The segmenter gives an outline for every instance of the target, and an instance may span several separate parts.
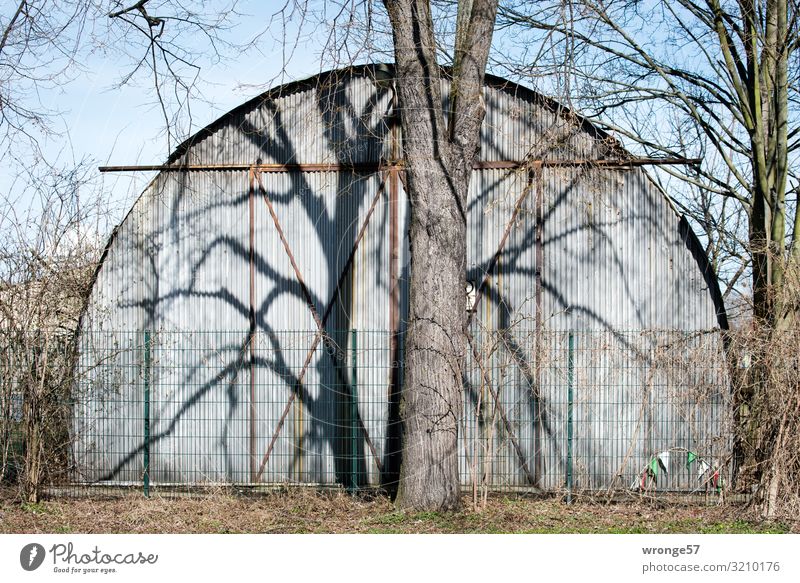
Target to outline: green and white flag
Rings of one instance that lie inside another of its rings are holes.
[[[703,460],[701,459],[702,460],[698,460],[698,479],[701,479],[704,474],[705,474],[711,469],[709,464]]]
[[[664,451],[659,453],[657,457],[660,464],[665,473],[669,473],[668,472],[670,457],[670,451]]]

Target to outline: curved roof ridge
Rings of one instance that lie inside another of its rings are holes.
[[[345,75],[349,73],[355,76],[366,77],[368,72],[373,72],[380,66],[394,71],[394,63],[366,63],[329,70],[311,75],[302,79],[291,81],[271,88],[251,98],[223,114],[196,132],[179,144],[167,158],[166,165],[173,164],[199,141],[211,135],[229,119],[243,112],[251,111],[267,100],[274,99],[303,90],[312,89],[321,85],[325,80],[338,75]],[[565,106],[554,98],[547,96],[519,83],[488,73],[484,77],[484,85],[499,90],[504,91],[515,97],[522,98],[545,107],[571,123],[577,123],[581,129],[596,139],[606,142],[612,150],[618,150],[621,155],[631,155],[618,140],[594,124],[587,118]],[[445,77],[450,78],[451,67],[439,66]]]
[[[234,116],[253,110],[266,101],[321,86],[326,82],[341,76],[366,77],[380,67],[387,68],[393,71],[394,65],[390,63],[368,63],[329,70],[273,87],[249,99],[218,117],[178,145],[168,157],[166,165],[173,164],[191,150],[193,146],[203,139],[211,135]],[[484,85],[545,108],[586,132],[594,139],[604,141],[610,151],[619,151],[621,158],[631,156],[618,139],[593,124],[589,119],[570,109],[556,100],[519,83],[491,74],[485,74]],[[722,328],[727,328],[727,317],[716,274],[711,268],[705,250],[683,214],[677,208],[673,200],[645,169],[641,169],[647,179],[663,197],[679,222],[685,244],[694,257],[710,288],[719,323]],[[92,279],[93,286],[122,225],[126,222],[143,197],[164,172],[159,172],[148,183],[125,214],[119,225],[114,228],[108,239]],[[447,67],[441,67],[443,74],[449,78],[451,69]],[[80,316],[79,330],[83,324],[85,311]]]

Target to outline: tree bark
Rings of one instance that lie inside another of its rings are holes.
[[[786,248],[786,208],[785,203],[788,167],[788,82],[787,69],[789,32],[787,18],[787,0],[767,0],[763,7],[763,34],[759,33],[756,21],[756,8],[753,2],[743,3],[748,9],[743,12],[743,28],[751,31],[748,37],[747,68],[750,73],[746,80],[752,108],[748,117],[752,122],[747,128],[751,138],[753,180],[751,197],[752,207],[750,218],[750,251],[753,263],[753,310],[754,322],[750,352],[753,363],[747,381],[737,395],[737,413],[746,412],[738,429],[736,442],[745,468],[752,468],[752,479],[770,492],[773,485],[763,483],[771,474],[765,473],[772,452],[762,447],[761,435],[765,426],[773,422],[769,408],[770,374],[769,358],[776,332],[786,328],[786,322],[793,321],[793,301],[787,302],[787,291],[790,296],[792,291],[784,289],[784,274],[791,260],[791,248]],[[796,230],[792,235],[796,242]]]
[[[484,114],[482,92],[484,75],[497,7],[496,1],[474,0],[459,35],[460,60],[453,82],[448,126],[442,106],[441,72],[436,60],[436,45],[429,2],[409,0],[385,1],[392,26],[395,51],[397,92],[399,100],[408,193],[411,204],[409,241],[411,253],[408,328],[406,335],[404,384],[400,409],[403,426],[403,448],[397,501],[398,507],[422,510],[454,510],[461,504],[458,465],[458,430],[463,404],[462,374],[466,349],[464,295],[466,272],[466,202],[472,166],[478,151],[480,129]]]

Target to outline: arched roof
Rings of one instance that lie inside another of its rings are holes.
[[[140,424],[142,371],[149,369],[159,411],[151,429],[161,453],[153,458],[152,474],[168,484],[204,476],[211,480],[261,482],[252,465],[275,445],[283,452],[270,458],[267,481],[341,482],[341,423],[342,369],[335,348],[354,346],[352,332],[358,331],[358,399],[378,410],[365,418],[364,433],[374,437],[375,459],[395,451],[387,430],[389,386],[397,388],[404,314],[408,305],[409,249],[405,238],[410,208],[396,154],[399,129],[392,107],[391,69],[377,64],[328,72],[265,92],[219,118],[176,149],[167,162],[181,168],[159,172],[116,230],[105,250],[85,315],[81,359],[100,362],[82,381],[88,395],[76,417],[76,434],[85,433],[77,454],[89,479],[141,480],[140,447],[130,423]],[[467,279],[492,279],[472,321],[491,367],[500,359],[509,365],[500,373],[503,398],[519,422],[521,442],[556,451],[565,425],[557,415],[544,424],[542,403],[563,404],[566,330],[577,330],[585,375],[576,375],[576,394],[608,441],[588,440],[592,470],[614,481],[631,454],[642,460],[698,428],[679,403],[672,406],[651,395],[686,392],[685,379],[651,377],[653,348],[677,339],[679,346],[706,341],[712,349],[726,318],[716,281],[699,240],[642,168],[607,168],[601,161],[626,156],[619,143],[570,111],[524,87],[489,76],[484,93],[486,108],[479,161],[471,179],[467,213]],[[670,430],[655,442],[636,438],[646,394]],[[557,455],[544,477],[543,486],[557,490],[563,482],[563,456]],[[509,473],[493,477],[504,485],[531,483],[512,456]],[[483,377],[474,361],[468,371],[465,394],[472,404]],[[323,351],[309,304],[321,315],[332,305]],[[300,386],[303,396],[290,404],[298,415],[291,431],[284,423],[287,399]],[[633,447],[617,457],[606,455],[602,443],[629,443]],[[92,420],[107,418],[113,408],[116,432]],[[713,435],[720,423],[710,416],[702,435]],[[205,436],[202,456],[182,454],[196,450],[197,436]],[[512,163],[542,159],[540,171]],[[368,483],[380,483],[379,473],[370,464]],[[259,159],[275,168],[249,172]],[[294,459],[307,469],[297,474]]]
[[[390,156],[386,152],[391,94],[391,65],[369,64],[329,71],[270,89],[226,113],[180,144],[168,158],[166,165],[197,164],[248,165],[262,159],[279,164],[336,162],[343,160],[378,163]],[[481,159],[485,162],[521,162],[538,159],[554,162],[618,160],[630,157],[617,140],[557,102],[523,86],[495,76],[486,75],[487,114],[483,130]],[[704,251],[685,218],[680,216],[665,193],[658,188],[643,170],[636,169],[635,174],[661,197],[675,218],[680,235],[707,287],[719,325],[724,328],[727,322],[717,282]],[[123,221],[122,227],[147,194],[167,179],[163,171],[151,183]],[[116,228],[104,251],[99,273],[118,234]],[[446,101],[448,78],[445,69],[443,95]]]
[[[196,144],[214,133],[237,117],[257,109],[266,102],[297,93],[333,85],[346,77],[375,79],[380,73],[393,74],[393,64],[373,63],[349,66],[312,75],[306,78],[282,84],[267,90],[227,112],[201,129],[178,145],[167,159],[166,165],[177,163]],[[556,100],[535,91],[525,86],[495,75],[485,74],[484,85],[514,97],[545,108],[561,117],[593,138],[607,145],[609,154],[613,154],[620,159],[630,157],[619,141],[581,115],[567,108]],[[441,67],[443,78],[449,81],[450,69],[446,67]]]

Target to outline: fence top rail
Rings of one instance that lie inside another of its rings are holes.
[[[551,334],[598,335],[685,335],[698,336],[719,334],[726,331],[719,328],[701,329],[650,328],[642,329],[622,328],[618,329],[562,328],[556,329],[544,328],[537,330],[533,327],[520,326],[501,329],[485,329],[479,328],[470,332],[484,334],[500,334],[517,332]],[[206,330],[185,329],[146,328],[138,329],[97,329],[85,328],[78,331],[78,335],[93,334],[137,334],[147,332],[153,334],[191,334],[202,335],[225,334],[251,334],[250,328]],[[326,328],[327,334],[355,332],[369,334],[389,334],[393,332],[387,328]],[[319,332],[314,328],[294,328],[274,330],[258,329],[253,333],[264,335],[297,334],[315,334]]]

